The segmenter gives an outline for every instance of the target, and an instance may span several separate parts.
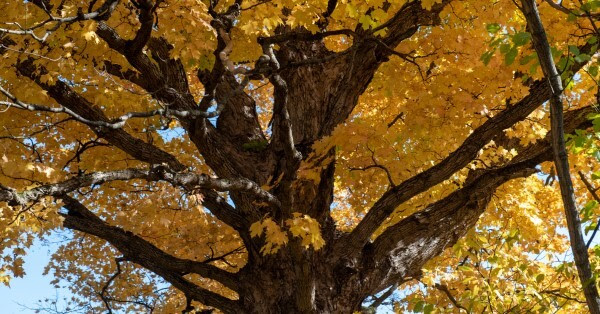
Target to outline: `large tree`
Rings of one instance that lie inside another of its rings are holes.
[[[322,1],[232,0],[6,0],[0,2],[0,196],[1,280],[23,275],[23,254],[36,238],[53,238],[57,232],[67,238],[47,266],[58,284],[69,286],[81,311],[141,310],[167,312],[216,309],[228,313],[345,313],[372,310],[384,302],[392,302],[396,310],[486,312],[585,311],[585,299],[568,248],[560,191],[554,177],[548,99],[563,96],[565,109],[564,132],[573,134],[571,164],[579,173],[574,188],[586,229],[595,229],[598,156],[594,124],[598,71],[597,61],[599,1],[542,2],[539,9],[548,39],[541,43],[552,56],[535,54],[541,28],[530,29],[520,3],[512,1],[452,0],[395,1],[337,0]],[[558,90],[543,75],[555,67],[566,90]],[[598,262],[597,250],[590,250],[592,273]]]

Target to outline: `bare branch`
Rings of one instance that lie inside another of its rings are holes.
[[[385,292],[378,297],[374,297],[374,301],[369,305],[369,308],[376,310],[377,310],[378,307],[382,305],[384,301],[390,297],[398,287],[398,285],[394,284],[389,287]]]
[[[389,123],[387,124],[388,128],[391,128],[398,120],[402,120],[400,121],[404,122],[404,112],[401,112],[397,115],[396,115],[394,119]]]
[[[459,303],[457,301],[451,293],[446,285],[436,283],[434,287],[439,290],[443,292],[448,298],[451,302],[456,308],[464,310],[467,314],[470,311]]]
[[[584,14],[580,14],[564,6],[562,2],[557,3],[552,0],[543,0],[553,8],[562,12],[566,14],[572,15],[578,17],[591,17],[596,18],[600,17],[600,14],[596,13],[589,13],[591,12],[587,11],[586,10]]]
[[[596,192],[597,190],[598,189],[594,189],[590,182],[585,178],[584,174],[580,171],[578,171],[578,173],[582,181],[586,187],[588,191],[599,204],[600,202],[600,198]],[[593,231],[592,235],[591,235],[586,244],[586,248],[590,249],[589,248],[598,231],[600,228],[600,218],[596,226]]]
[[[150,181],[165,181],[177,186],[186,188],[187,190],[202,189],[214,189],[218,191],[239,191],[248,192],[258,199],[263,200],[276,207],[280,207],[280,202],[272,195],[268,192],[263,190],[255,183],[245,178],[227,179],[222,179],[212,178],[203,174],[197,174],[189,172],[175,172],[162,165],[155,165],[150,170],[132,169],[119,170],[113,171],[97,172],[80,176],[58,183],[39,186],[23,192],[17,192],[13,190],[3,189],[0,193],[0,201],[4,201],[12,204],[24,205],[30,202],[36,201],[47,196],[58,196],[75,191],[80,188],[103,184],[107,182],[137,179],[144,179]]]
[[[121,266],[120,264],[123,260],[123,258],[116,258],[115,261],[117,270],[107,281],[102,288],[100,293],[99,294],[99,295],[106,307],[109,314],[113,314],[109,301],[110,301],[106,294],[107,291],[110,285],[121,273]]]
[[[77,22],[88,20],[106,20],[113,12],[120,0],[107,0],[100,6],[98,10],[84,14],[82,13],[75,16],[67,17],[56,17],[50,14],[49,10],[43,6],[42,1],[32,1],[48,14],[49,18],[28,28],[23,27],[18,23],[15,22],[7,24],[13,24],[17,29],[10,29],[0,28],[0,33],[4,33],[16,35],[28,35],[40,42],[44,42],[50,34],[57,30],[64,24],[71,24]],[[45,31],[43,36],[36,35],[35,31],[49,24],[55,24]]]
[[[90,126],[113,129],[119,129],[125,126],[126,122],[132,118],[147,118],[157,116],[170,117],[174,117],[182,119],[196,118],[199,117],[210,118],[218,116],[223,107],[220,105],[216,111],[208,112],[197,110],[170,110],[169,108],[159,109],[143,112],[131,112],[124,114],[119,117],[108,122],[99,120],[89,120],[81,116],[72,110],[64,106],[56,107],[49,107],[41,105],[26,103],[21,101],[4,88],[0,86],[0,92],[10,99],[10,102],[6,101],[0,101],[0,105],[4,105],[9,108],[13,107],[19,109],[33,111],[39,111],[55,113],[64,113],[69,115],[78,121]]]

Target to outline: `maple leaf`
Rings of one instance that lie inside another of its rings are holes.
[[[380,304],[390,304],[396,312],[500,312],[581,313],[589,311],[579,275],[583,259],[572,260],[569,252],[587,253],[590,280],[599,277],[600,247],[596,246],[599,222],[600,116],[597,112],[599,6],[594,2],[540,2],[538,11],[547,42],[542,42],[523,1],[517,6],[513,1],[399,0],[290,1],[286,0],[202,1],[35,0],[0,3],[2,65],[0,75],[0,282],[8,285],[11,278],[23,276],[28,249],[39,240],[51,240],[66,229],[69,235],[52,256],[45,272],[74,296],[68,306],[92,312],[174,312],[214,310],[226,313],[267,312],[376,312]],[[582,223],[579,250],[571,250],[560,187],[565,180],[553,162],[550,94],[560,91],[576,215]],[[561,78],[562,88],[548,88],[547,81]],[[546,75],[552,61],[559,74]]]

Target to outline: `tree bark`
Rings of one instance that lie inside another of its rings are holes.
[[[158,100],[181,113],[177,117],[201,156],[217,178],[193,174],[175,156],[133,136],[122,129],[98,127],[111,121],[101,110],[59,79],[55,85],[44,84],[40,78],[46,70],[29,59],[15,65],[19,74],[34,82],[61,106],[76,114],[99,136],[116,148],[149,165],[151,170],[131,169],[82,175],[58,183],[43,185],[24,193],[0,185],[0,200],[15,205],[23,205],[49,195],[65,201],[64,227],[103,239],[120,251],[126,261],[136,263],[168,281],[188,298],[229,313],[352,313],[359,310],[366,297],[419,275],[425,263],[453,244],[477,223],[496,189],[507,181],[532,175],[537,164],[553,159],[552,148],[556,148],[556,163],[564,167],[559,171],[565,203],[572,200],[562,134],[591,126],[585,115],[594,110],[590,107],[567,113],[561,131],[560,78],[551,73],[553,83],[534,81],[527,96],[496,114],[472,132],[459,147],[436,165],[393,187],[384,193],[352,232],[345,233],[338,230],[330,214],[333,198],[335,174],[335,149],[314,157],[311,147],[349,117],[380,65],[395,54],[393,48],[417,32],[419,28],[440,23],[440,13],[451,0],[444,0],[424,10],[420,1],[409,1],[385,23],[387,36],[381,37],[361,28],[312,34],[305,30],[280,28],[275,36],[259,39],[264,54],[253,70],[233,68],[226,56],[231,49],[229,36],[240,8],[238,0],[223,12],[209,11],[218,34],[214,68],[196,73],[207,91],[198,102],[190,93],[185,69],[181,61],[170,57],[170,45],[164,38],[152,38],[151,8],[148,1],[140,1],[140,28],[133,39],[125,40],[102,20],[98,21],[97,35],[129,62],[133,70],[123,72],[122,68],[107,61],[103,65],[106,71],[141,87]],[[184,190],[200,189],[204,196],[204,206],[220,220],[238,231],[248,253],[248,262],[238,273],[232,273],[203,261],[187,260],[168,254],[141,237],[104,221],[83,203],[68,194],[82,187],[132,178],[168,182]],[[519,155],[496,168],[471,172],[463,187],[389,227],[373,241],[371,236],[402,203],[446,180],[469,164],[491,140],[503,140],[504,130],[523,120],[550,98],[552,104],[553,134],[524,148],[513,142],[503,146],[508,149],[518,148]],[[250,237],[249,226],[267,215],[282,223],[294,212],[309,215],[319,222],[326,246],[319,251],[307,250],[293,239],[275,254],[264,256],[259,251],[265,240]],[[244,90],[244,79],[241,84],[234,78],[237,74],[268,79],[275,87],[272,136],[268,138],[258,124],[255,101]],[[205,289],[186,278],[191,273],[216,281],[237,293],[239,299],[230,299]],[[327,34],[343,34],[353,37],[351,49],[337,53],[327,50],[323,41]],[[297,175],[300,161],[319,170],[319,180],[301,180]],[[220,104],[216,127],[203,115],[187,115],[192,111],[206,112],[214,100]],[[569,70],[576,72],[584,66],[585,62],[572,64]],[[580,50],[593,56],[592,45],[583,45]],[[254,141],[266,144],[257,149],[246,149]],[[574,249],[578,266],[582,263],[580,251]],[[328,14],[335,9],[336,1],[330,0]],[[567,216],[570,224],[578,221],[576,216]],[[227,192],[232,200],[227,200],[218,192]],[[589,278],[589,262],[582,277]],[[573,234],[582,237],[578,225]],[[592,293],[590,285],[583,285]]]
[[[591,313],[600,314],[600,299],[591,268],[586,244],[582,234],[581,222],[576,204],[564,136],[564,125],[562,95],[563,89],[561,77],[556,68],[546,34],[536,6],[535,0],[522,0],[522,9],[532,36],[533,45],[537,53],[540,64],[548,83],[552,89],[552,96],[550,97],[551,125],[552,146],[554,162],[558,177],[567,223],[573,255],[588,307]]]

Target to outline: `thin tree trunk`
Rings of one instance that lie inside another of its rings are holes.
[[[575,262],[586,299],[590,312],[596,314],[600,313],[600,300],[590,266],[587,248],[581,230],[581,224],[578,211],[576,207],[573,186],[569,171],[568,157],[565,145],[563,123],[562,90],[563,90],[561,77],[556,68],[551,53],[549,43],[534,0],[522,0],[522,10],[526,18],[532,37],[533,44],[538,56],[542,70],[552,89],[552,95],[550,99],[551,125],[552,144],[554,157],[554,161],[557,172],[562,197],[564,205],[570,240]]]

